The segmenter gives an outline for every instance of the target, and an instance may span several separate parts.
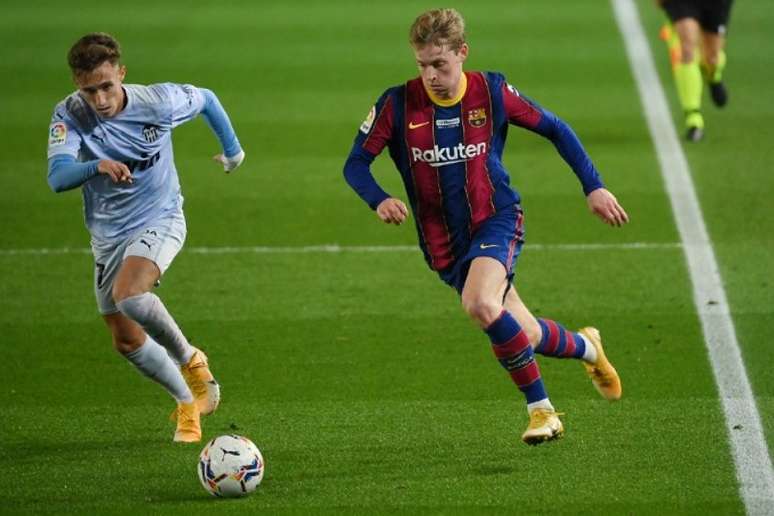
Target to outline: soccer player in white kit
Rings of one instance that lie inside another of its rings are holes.
[[[173,128],[201,114],[216,135],[224,151],[213,158],[229,173],[242,163],[244,154],[227,115],[217,98],[211,91],[193,86],[168,83],[147,86],[123,84],[127,68],[120,62],[120,44],[106,33],[91,33],[78,40],[69,51],[68,60],[78,90],[56,105],[50,126],[48,146],[48,182],[55,193],[81,187],[84,202],[85,222],[90,233],[95,265],[95,292],[99,310],[112,334],[114,347],[143,374],[161,384],[177,401],[175,442],[195,442],[201,439],[200,416],[216,410],[220,397],[219,386],[211,374],[205,354],[190,344],[159,298],[150,292],[182,247],[186,236],[186,224],[182,208],[183,200],[173,157],[171,134]]]

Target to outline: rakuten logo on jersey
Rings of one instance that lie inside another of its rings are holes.
[[[424,162],[433,167],[438,167],[468,161],[480,155],[485,154],[487,150],[487,145],[485,141],[477,144],[470,144],[466,145],[461,143],[454,147],[449,147],[439,148],[437,144],[431,150],[423,150],[415,147],[411,147],[411,151],[414,162]]]

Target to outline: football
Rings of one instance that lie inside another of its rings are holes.
[[[245,496],[253,492],[261,482],[264,474],[264,463],[262,455],[256,445],[247,438],[237,435],[223,435],[210,440],[200,453],[198,469],[198,476],[203,487],[213,496],[224,497],[238,497]]]

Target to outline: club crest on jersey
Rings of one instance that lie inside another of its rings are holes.
[[[479,109],[474,109],[468,112],[468,120],[469,124],[473,127],[481,127],[485,125],[487,117],[486,112],[484,108],[477,108]]]
[[[372,126],[375,119],[376,114],[375,110],[375,106],[372,106],[366,118],[363,122],[360,127],[360,131],[366,134],[368,134]]]
[[[62,145],[66,142],[67,128],[64,122],[57,122],[52,124],[51,123],[49,134],[49,146],[55,146]]]
[[[144,139],[149,143],[153,143],[158,139],[159,135],[159,127],[152,125],[145,125],[142,131]]]
[[[188,106],[192,106],[194,99],[194,92],[193,88],[189,85],[182,85],[181,87],[182,89],[185,93],[188,104]]]

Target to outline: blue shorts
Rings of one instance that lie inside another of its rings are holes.
[[[472,236],[467,252],[450,266],[438,273],[442,280],[461,294],[465,283],[472,260],[478,257],[490,257],[496,259],[504,265],[507,279],[511,281],[514,276],[515,263],[520,253],[524,240],[523,213],[519,205],[512,205],[497,212],[491,217],[485,221],[481,225]]]

